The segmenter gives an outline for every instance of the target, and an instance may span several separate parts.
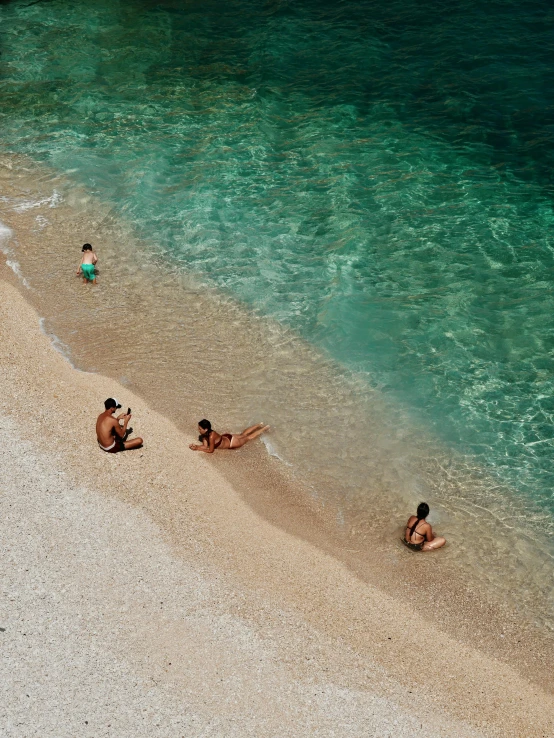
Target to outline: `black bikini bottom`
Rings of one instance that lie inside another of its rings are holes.
[[[409,542],[404,539],[402,539],[402,541],[406,547],[413,551],[422,551],[424,542],[419,543],[417,544]]]

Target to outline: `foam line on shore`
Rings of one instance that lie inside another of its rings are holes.
[[[80,369],[74,365],[70,357],[70,348],[54,333],[48,330],[46,326],[46,322],[45,318],[41,317],[39,319],[39,326],[42,333],[49,339],[52,346],[70,365],[75,371],[80,371]]]
[[[8,245],[13,236],[13,231],[0,221],[0,250],[6,257],[6,264],[20,280],[24,287],[30,290],[30,286],[23,274],[19,262],[14,257],[14,251]]]

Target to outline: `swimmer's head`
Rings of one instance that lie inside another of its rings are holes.
[[[430,510],[428,504],[424,502],[423,502],[418,505],[417,512],[417,516],[418,520],[422,520],[426,518],[429,514]]]
[[[203,440],[203,437],[208,436],[212,429],[210,421],[203,419],[198,422],[198,427],[201,434],[198,440]]]
[[[88,243],[85,243],[82,248],[82,252],[89,251],[89,250],[92,251],[92,245]]]

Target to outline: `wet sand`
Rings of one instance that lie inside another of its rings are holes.
[[[345,564],[357,577],[395,598],[401,592],[423,612],[440,612],[440,626],[447,634],[515,667],[519,673],[551,689],[554,657],[554,591],[552,587],[552,518],[513,490],[501,488],[491,472],[456,454],[372,386],[370,377],[353,377],[282,326],[260,316],[208,284],[191,268],[183,269],[156,244],[139,238],[125,216],[61,174],[21,157],[3,156],[0,162],[0,219],[13,229],[0,243],[11,266],[25,280],[16,282],[42,318],[43,328],[78,368],[111,377],[141,398],[187,434],[200,417],[209,417],[217,428],[240,429],[262,419],[272,425],[272,433],[236,457],[222,454],[211,459],[224,479],[260,517],[314,545]],[[412,556],[400,543],[402,523],[423,497],[432,505],[430,521],[450,544],[435,558]],[[73,276],[82,242],[92,240],[101,255],[100,284],[90,289]],[[354,426],[364,443],[348,443]],[[289,465],[269,454],[278,453]]]
[[[40,329],[38,315],[19,293],[15,276],[2,266],[1,301],[1,396],[4,511],[1,539],[7,574],[0,635],[7,657],[2,661],[3,713],[8,735],[234,735],[463,736],[486,735],[551,736],[554,731],[554,701],[543,678],[535,682],[508,663],[441,629],[440,598],[436,612],[423,613],[416,597],[388,594],[304,537],[287,532],[248,505],[222,472],[232,461],[222,453],[211,458],[187,450],[192,438],[113,379],[76,370],[56,351]],[[133,408],[133,428],[147,440],[142,451],[113,456],[100,453],[93,436],[94,419],[110,394]],[[256,466],[256,445],[234,454],[232,464]]]

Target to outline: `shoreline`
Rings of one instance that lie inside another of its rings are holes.
[[[16,289],[13,277],[3,268],[5,280],[2,284],[3,415],[27,418],[20,435],[38,453],[50,453],[74,486],[85,485],[103,497],[134,508],[151,520],[178,561],[194,561],[200,570],[211,575],[211,584],[225,582],[232,595],[232,611],[254,631],[271,641],[277,661],[308,682],[332,674],[335,686],[387,699],[393,698],[410,714],[414,704],[425,704],[426,735],[433,734],[429,721],[438,720],[436,735],[448,735],[444,721],[452,725],[452,735],[464,735],[458,721],[469,724],[462,730],[482,730],[486,736],[509,728],[527,736],[546,736],[553,726],[554,704],[551,696],[515,672],[511,667],[453,638],[419,613],[417,600],[399,601],[353,574],[352,570],[311,543],[272,524],[246,504],[211,459],[187,453],[189,437],[112,379],[76,370],[52,347],[48,338],[40,330],[36,313]],[[108,458],[99,454],[89,426],[104,395],[119,393],[133,406],[135,432],[146,439],[145,451]],[[406,674],[405,659],[418,652],[419,672]],[[268,618],[281,635],[272,641],[266,630]],[[241,455],[241,460],[255,465],[255,453]],[[366,664],[376,670],[368,688]],[[82,445],[69,443],[67,438],[82,438]],[[76,416],[68,415],[67,408],[79,408]],[[28,368],[41,365],[40,374]],[[347,735],[358,735],[357,729],[349,729]],[[294,645],[300,631],[304,638]],[[433,673],[440,662],[441,674]],[[29,407],[38,409],[29,417]]]
[[[373,390],[358,387],[297,337],[166,265],[153,246],[136,239],[128,222],[61,175],[13,156],[0,170],[5,203],[0,216],[14,231],[8,250],[30,289],[19,288],[41,316],[43,329],[77,368],[110,377],[138,395],[187,435],[199,417],[209,417],[216,427],[238,429],[263,419],[274,427],[266,446],[246,447],[238,459],[216,454],[210,462],[257,515],[329,554],[365,582],[395,599],[399,593],[418,602],[421,611],[432,613],[440,602],[440,627],[445,633],[515,667],[524,676],[552,688],[553,604],[551,583],[552,553],[546,538],[551,522],[498,485],[481,469],[456,457]],[[431,504],[433,526],[450,544],[435,558],[408,555],[400,541],[402,521],[423,497]],[[98,288],[85,288],[78,279],[68,279],[68,265],[74,262],[76,233],[86,241],[93,232],[101,253],[103,270]],[[364,445],[349,457],[341,440],[354,420],[363,425]],[[282,450],[289,466],[266,453]]]

